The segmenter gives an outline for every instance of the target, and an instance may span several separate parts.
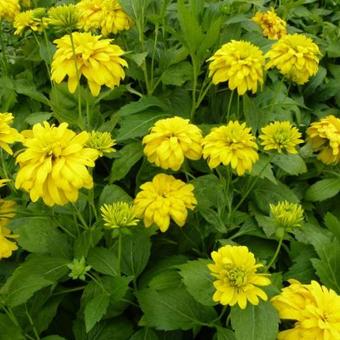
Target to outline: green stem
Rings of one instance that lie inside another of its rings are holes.
[[[57,293],[51,294],[54,296],[65,294],[71,293],[73,292],[82,290],[86,288],[86,286],[80,286],[82,287],[71,288],[73,289],[68,289],[56,292]]]
[[[231,108],[234,92],[233,90],[230,95],[229,100],[227,111],[226,118],[226,122],[229,122]],[[224,114],[221,121],[222,122],[223,122],[225,117]]]
[[[212,85],[212,82],[209,82],[205,89],[200,93],[196,103],[196,109],[198,108],[203,100],[207,94],[207,93]]]
[[[32,328],[34,334],[37,340],[41,340],[40,339],[39,333],[38,333],[31,316],[28,311],[26,304],[25,305],[25,313],[27,317]]]
[[[151,89],[150,94],[151,96],[155,88],[154,85],[154,67],[156,50],[158,38],[159,24],[157,24],[155,30],[155,36],[153,48],[151,64],[151,68],[150,73],[151,71],[150,80],[150,87]]]
[[[80,77],[80,75],[77,62],[77,58],[75,48],[73,36],[71,31],[69,34],[71,42],[73,57],[76,71],[76,75],[78,80],[78,86],[77,90],[78,94],[78,116],[79,114],[78,121],[79,126],[83,131],[84,127],[84,126],[82,114],[81,92]]]
[[[105,293],[108,295],[110,295],[110,294],[105,288],[99,281],[95,276],[89,273],[86,273],[86,275],[94,281],[104,292]]]
[[[121,275],[121,262],[122,246],[122,236],[121,232],[119,232],[118,241],[118,267],[117,265],[118,269],[118,273],[120,277]]]
[[[10,179],[7,169],[7,165],[4,158],[4,153],[2,149],[0,151],[1,167],[3,171],[4,178],[9,179]],[[7,182],[8,186],[10,187],[13,192],[15,192],[17,191],[14,184],[11,182]]]
[[[233,210],[233,212],[237,211],[238,209],[242,204],[248,196],[256,184],[260,177],[267,167],[271,162],[274,157],[274,155],[271,155],[266,163],[259,173],[252,182],[248,188],[246,192],[242,197],[236,206]]]
[[[193,79],[192,98],[192,103],[191,116],[191,120],[193,120],[196,109],[196,100],[197,82],[197,67],[196,60],[195,56],[191,55],[191,58],[193,66]]]
[[[279,241],[278,245],[274,254],[271,260],[267,266],[266,267],[266,271],[268,271],[274,263],[276,260],[279,254],[280,250],[282,246],[283,241],[283,237],[281,237]]]
[[[8,71],[8,61],[6,53],[6,46],[3,37],[2,23],[0,21],[1,26],[0,31],[0,38],[2,54],[3,60],[4,72],[7,77]]]
[[[85,229],[89,229],[89,227],[86,222],[84,218],[79,210],[74,203],[71,203],[75,211],[77,216]]]

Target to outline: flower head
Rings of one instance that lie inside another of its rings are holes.
[[[193,160],[198,160],[201,156],[202,152],[202,148],[201,144],[203,139],[201,130],[197,126],[190,124],[188,119],[184,119],[176,116],[176,117],[164,119],[157,121],[148,134],[143,138],[144,152],[150,162],[164,169],[171,169],[177,171],[183,163],[185,158]]]
[[[19,13],[20,9],[19,1],[17,0],[0,0],[0,19],[4,19],[8,21],[13,21],[15,16]]]
[[[83,187],[89,189],[93,187],[93,181],[92,177],[88,171],[87,167],[94,167],[95,161],[98,156],[97,150],[86,147],[86,143],[89,137],[88,133],[84,132],[77,134],[68,128],[68,123],[62,123],[57,127],[46,122],[35,124],[31,130],[25,133],[25,137],[23,144],[25,147],[24,151],[17,156],[17,162],[20,168],[16,178],[15,185],[17,189],[21,188],[29,193],[32,201],[35,202],[41,197],[48,206],[59,205],[63,205],[69,202],[75,202],[78,198],[78,192]]]
[[[215,277],[214,286],[217,289],[213,296],[213,300],[222,304],[233,306],[238,304],[241,309],[245,309],[247,305],[247,301],[254,305],[259,304],[259,297],[266,301],[267,297],[265,292],[256,286],[266,286],[271,283],[270,279],[264,274],[256,273],[258,268],[264,266],[261,264],[257,264],[254,255],[250,252],[246,246],[236,246],[226,245],[211,253],[214,263],[208,265],[211,275]]]
[[[132,226],[136,226],[139,220],[136,217],[134,207],[133,205],[125,202],[116,202],[118,203],[105,204],[100,208],[102,217],[104,221],[104,226],[109,229],[114,229]]]
[[[74,259],[72,263],[68,264],[67,267],[72,271],[69,273],[69,277],[70,277],[74,280],[80,279],[81,280],[85,280],[85,276],[86,274],[92,267],[88,265],[86,265],[86,262],[84,257],[80,258],[82,259]]]
[[[270,213],[276,224],[277,228],[282,228],[285,230],[290,231],[294,228],[301,227],[303,223],[304,219],[304,211],[301,205],[297,203],[293,203],[286,201],[282,201],[275,204],[270,204]]]
[[[332,115],[323,118],[317,122],[313,122],[307,130],[308,139],[307,140],[312,147],[315,152],[319,152],[317,158],[326,164],[338,164],[340,161],[340,119]]]
[[[70,92],[74,93],[78,85],[82,75],[86,78],[91,92],[93,96],[97,96],[101,90],[101,86],[105,85],[110,88],[114,88],[115,86],[119,86],[120,82],[125,76],[123,66],[127,68],[127,62],[120,57],[125,53],[118,45],[111,44],[111,39],[100,39],[100,36],[94,36],[88,33],[73,32],[71,41],[70,35],[66,35],[54,41],[57,45],[57,50],[53,57],[52,66],[52,75],[51,79],[58,83],[62,82],[65,77],[68,77],[68,87]],[[75,64],[75,59],[73,54],[72,39],[74,44],[74,48],[76,57],[76,68]]]
[[[48,10],[48,21],[49,25],[55,26],[59,30],[68,30],[68,31],[76,29],[79,23],[79,14],[75,5],[71,4],[66,4],[68,5],[63,5],[52,7]]]
[[[36,9],[24,11],[19,13],[15,16],[13,25],[16,30],[14,33],[17,35],[21,35],[24,31],[26,29],[30,29],[35,32],[39,32],[43,30],[44,25],[43,21],[43,17],[45,13],[45,9],[43,8],[36,8]]]
[[[117,0],[82,0],[76,5],[80,15],[80,25],[85,31],[89,31],[93,30],[100,29],[103,35],[107,35],[111,33],[116,34],[120,31],[124,30],[128,30],[132,25],[132,21],[129,17],[125,12]]]
[[[275,40],[279,39],[287,34],[286,22],[278,16],[273,7],[271,9],[265,12],[257,12],[252,19],[255,23],[257,23],[261,28],[264,36],[270,39]]]
[[[271,302],[278,312],[281,319],[286,320],[291,320],[295,321],[294,328],[279,332],[278,340],[303,339],[315,339],[313,340],[324,339],[335,340],[340,339],[340,296],[336,294],[333,290],[321,285],[317,282],[313,281],[309,284],[302,284],[295,280],[289,280],[290,286],[283,288],[280,294],[272,298]]]
[[[112,138],[111,133],[107,132],[91,131],[89,135],[89,139],[87,143],[87,146],[91,148],[96,149],[99,153],[100,156],[103,156],[104,154],[108,154],[112,153],[116,151],[113,147],[116,143]]]
[[[12,114],[10,113],[0,113],[0,148],[4,149],[4,150],[12,156],[13,152],[9,145],[18,141],[21,141],[22,139],[21,135],[19,133],[16,129],[9,127],[12,123],[14,118]]]
[[[0,227],[0,260],[3,258],[7,258],[11,256],[13,252],[14,251],[18,249],[18,247],[15,241],[9,240],[14,238],[14,239],[18,237],[17,235],[11,234],[11,232],[8,228],[1,226]]]
[[[240,124],[238,121],[231,121],[225,126],[221,126],[213,129],[203,140],[203,158],[208,160],[208,164],[210,168],[215,168],[221,164],[226,165],[230,164],[232,168],[236,170],[237,174],[241,176],[247,171],[251,170],[254,163],[258,160],[257,145],[254,137],[251,133],[251,129],[246,127],[245,123]]]
[[[289,79],[298,84],[304,84],[308,81],[310,77],[316,74],[318,70],[320,51],[317,45],[308,37],[302,34],[290,34],[283,37],[277,42],[272,47],[265,56],[269,60],[266,66],[267,69],[275,67],[285,76]]]
[[[150,227],[154,222],[163,233],[169,228],[171,218],[178,226],[183,227],[187,218],[187,209],[193,210],[197,202],[193,193],[194,187],[192,184],[187,184],[180,180],[176,179],[172,176],[164,174],[159,174],[154,177],[152,181],[145,183],[140,187],[141,191],[137,195],[134,201],[136,216],[140,218],[144,218],[144,223],[146,227]]]
[[[16,210],[16,202],[11,200],[8,200],[0,199],[0,228],[3,227],[5,227],[11,219],[15,216]]]
[[[244,95],[248,89],[249,90],[256,94],[259,83],[262,87],[263,81],[264,55],[258,47],[249,42],[232,40],[232,41],[223,45],[208,61],[211,61],[209,68],[209,76],[212,76],[212,82],[216,84],[227,81],[230,90],[234,90],[237,89],[238,95]]]
[[[7,258],[11,256],[13,251],[17,250],[18,248],[15,241],[10,240],[18,237],[18,236],[10,233],[12,232],[6,227],[8,223],[15,215],[16,207],[16,203],[15,201],[0,199],[0,260],[3,258]]]
[[[298,129],[292,125],[289,121],[283,121],[281,122],[277,121],[271,123],[267,125],[261,129],[261,133],[259,137],[262,141],[261,143],[266,151],[271,150],[276,150],[280,153],[285,152],[293,154],[297,154],[296,145],[303,143],[302,136]]]

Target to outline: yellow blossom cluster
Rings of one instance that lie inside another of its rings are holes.
[[[340,119],[332,115],[329,115],[316,122],[313,122],[307,130],[307,139],[308,143],[312,146],[313,150],[318,153],[317,158],[326,164],[339,164],[340,160]]]
[[[278,16],[273,7],[271,9],[265,12],[257,12],[252,20],[260,26],[262,30],[264,36],[270,39],[275,40],[279,39],[287,34],[286,22]]]
[[[333,290],[321,285],[317,282],[313,281],[309,284],[302,284],[298,281],[294,280],[289,280],[290,285],[282,290],[280,294],[272,298],[271,302],[278,312],[281,319],[295,322],[294,327],[280,332],[278,336],[279,340],[311,339],[315,340],[322,339],[335,340],[340,339],[340,296],[336,294]]]
[[[264,265],[256,263],[255,257],[246,246],[238,246],[226,245],[211,253],[213,263],[208,265],[211,275],[216,279],[213,283],[216,290],[213,296],[213,300],[222,304],[233,306],[238,304],[241,309],[245,309],[249,300],[252,305],[258,305],[260,301],[259,298],[265,301],[268,299],[266,294],[259,286],[268,286],[271,282],[267,274],[263,274],[256,271]]]

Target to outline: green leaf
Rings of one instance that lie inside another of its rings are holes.
[[[220,327],[217,327],[217,336],[216,340],[236,340],[234,332],[232,330]]]
[[[132,199],[122,188],[117,185],[111,184],[113,185],[106,185],[103,190],[100,196],[99,201],[99,205],[108,204],[115,202],[121,201],[130,202]]]
[[[164,118],[166,118],[170,115],[164,113],[154,112],[142,112],[141,114],[125,117],[120,121],[120,128],[116,138],[118,142],[123,142],[123,141],[137,137],[140,137],[146,134],[151,126],[157,121]]]
[[[278,332],[279,317],[276,311],[272,305],[268,302],[262,302],[256,306],[249,304],[246,309],[242,310],[238,307],[232,307],[231,312],[231,322],[232,326],[235,331],[235,335],[237,340],[260,340],[272,340],[276,339]]]
[[[41,340],[67,340],[67,339],[58,335],[52,335],[45,337],[41,338]]]
[[[282,169],[283,170],[290,175],[298,175],[307,172],[307,167],[304,161],[299,155],[295,154],[290,154],[288,155],[276,155],[273,160],[272,162]]]
[[[334,215],[329,212],[327,212],[324,219],[325,224],[330,231],[334,234],[339,242],[340,242],[340,221]]]
[[[184,330],[192,329],[205,323],[212,322],[216,317],[216,313],[212,307],[204,306],[195,301],[189,293],[184,288],[173,289],[169,289],[158,291],[149,288],[140,291],[137,293],[137,297],[144,315],[144,320],[149,327],[153,327],[160,330],[175,330],[179,329]]]
[[[132,335],[130,339],[128,340],[157,340],[159,339],[157,335],[152,329],[148,328],[142,328]]]
[[[161,109],[161,111],[167,111],[168,109],[167,105],[162,101],[159,98],[150,96],[143,96],[139,101],[135,102],[131,102],[128,104],[124,106],[119,109],[118,113],[120,117],[126,117],[134,114],[139,113],[153,107],[156,107]]]
[[[207,306],[212,306],[217,304],[211,299],[215,290],[215,289],[212,283],[213,279],[211,276],[207,265],[212,261],[202,259],[197,260],[188,262],[179,266],[180,274],[187,289],[194,299],[200,303]]]
[[[0,314],[0,330],[1,328],[0,335],[0,340],[25,340],[25,338],[19,326],[16,326],[7,315],[3,314]]]
[[[323,284],[329,288],[334,289],[339,295],[340,293],[340,246],[339,242],[335,241],[335,242],[327,244],[321,247],[318,247],[317,251],[320,259],[313,259],[311,260],[314,267],[318,276]]]
[[[107,294],[103,292],[102,293],[97,295],[86,304],[84,312],[85,322],[86,332],[88,333],[94,326],[97,322],[101,320],[105,313],[109,305],[110,301],[108,294]]]
[[[164,72],[161,77],[163,85],[169,85],[182,86],[184,83],[192,78],[192,67],[191,63],[185,61],[171,66],[167,69]]]
[[[78,258],[87,257],[90,249],[95,247],[99,242],[103,236],[103,231],[97,228],[98,229],[92,228],[89,229],[84,231],[83,231],[74,242],[74,258]]]
[[[45,121],[46,121],[51,118],[52,114],[53,113],[47,112],[36,112],[31,114],[26,117],[25,122],[26,122],[31,125]]]
[[[143,145],[139,142],[133,142],[123,147],[120,151],[116,153],[116,157],[113,163],[111,170],[109,181],[111,183],[119,180],[124,178],[135,164],[143,157]]]
[[[310,186],[305,195],[305,199],[309,201],[315,202],[316,201],[323,201],[332,197],[333,197],[339,193],[340,189],[340,178],[332,178],[330,179],[324,179],[317,182]]]
[[[112,249],[110,249],[99,247],[97,247],[90,250],[87,260],[87,262],[92,268],[100,273],[108,275],[114,276],[118,275],[118,260]]]
[[[0,293],[3,297],[7,305],[14,307],[24,303],[31,298],[33,294],[43,288],[51,285],[67,274],[69,270],[66,265],[69,263],[69,259],[54,257],[50,257],[46,255],[41,255],[33,254],[28,256],[25,262],[18,267],[2,287]]]
[[[34,84],[29,82],[27,79],[19,79],[15,80],[15,91],[20,94],[25,95],[37,101],[49,106],[49,100],[42,93],[42,92],[37,90]]]
[[[122,252],[121,265],[122,271],[127,275],[131,275],[137,278],[147,265],[150,255],[151,244],[150,237],[147,230],[143,229],[135,229],[131,235],[124,235],[122,238]]]
[[[23,218],[18,218],[12,221],[10,225],[15,233],[19,234],[18,243],[23,249],[33,253],[42,253],[59,256],[69,257],[71,254],[71,248],[69,242],[68,237],[59,230],[56,223],[51,218],[39,217],[27,217]]]

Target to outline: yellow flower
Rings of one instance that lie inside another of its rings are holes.
[[[19,13],[15,16],[13,25],[16,30],[14,34],[18,35],[22,34],[24,30],[28,28],[35,32],[39,32],[43,30],[44,26],[46,26],[43,22],[43,16],[45,13],[45,9],[43,8],[36,8],[36,9],[24,11]]]
[[[315,152],[319,152],[317,158],[326,164],[338,164],[340,161],[340,119],[332,115],[323,118],[317,122],[313,122],[307,130],[308,139],[307,140],[312,147]]]
[[[260,26],[262,30],[264,36],[270,39],[275,40],[279,39],[287,34],[286,22],[278,16],[273,7],[272,9],[265,12],[257,12],[252,20]]]
[[[100,156],[103,156],[104,154],[108,154],[112,153],[116,151],[113,147],[116,143],[112,138],[111,133],[107,132],[92,131],[89,135],[89,139],[87,143],[88,148],[89,147],[97,150]]]
[[[176,116],[176,117],[164,119],[157,121],[148,134],[143,138],[144,152],[150,162],[164,169],[171,169],[177,171],[183,163],[185,158],[193,160],[197,160],[201,158],[202,150],[202,132],[197,126],[190,124],[188,119],[184,119]]]
[[[69,124],[63,123],[57,127],[46,122],[34,125],[31,131],[25,133],[26,139],[22,142],[26,149],[16,157],[20,168],[16,178],[15,185],[17,189],[21,188],[29,193],[32,201],[35,202],[41,197],[47,206],[59,205],[63,205],[69,202],[75,202],[78,198],[78,193],[79,189],[84,188],[89,189],[93,187],[93,179],[86,167],[95,167],[95,161],[98,156],[98,152],[85,146],[89,137],[87,132],[83,132],[78,134],[67,128]]]
[[[303,143],[302,136],[298,129],[292,125],[289,121],[283,121],[281,122],[277,121],[269,124],[262,128],[259,137],[262,141],[261,143],[266,151],[271,150],[276,150],[280,153],[285,151],[292,154],[297,154],[296,145]]]
[[[163,233],[169,228],[171,218],[178,226],[183,227],[187,218],[187,209],[193,210],[197,202],[193,193],[194,187],[192,184],[187,184],[180,180],[176,179],[172,176],[164,174],[158,174],[153,178],[152,182],[145,183],[140,187],[141,191],[137,195],[134,201],[136,216],[140,218],[144,218],[144,223],[146,227],[150,227],[154,222]]]
[[[1,20],[4,19],[8,21],[13,21],[15,16],[19,13],[20,9],[19,1],[17,0],[0,0],[0,18]]]
[[[67,4],[69,5],[62,5],[54,7],[51,7],[48,11],[48,17],[47,21],[50,25],[55,26],[59,29],[62,29],[73,30],[77,28],[79,21],[79,14],[75,5],[71,4]]]
[[[14,241],[8,240],[12,238],[17,238],[17,235],[11,234],[11,232],[8,228],[0,226],[0,260],[4,258],[7,258],[11,256],[13,252],[14,251],[18,249],[17,245]]]
[[[260,274],[256,273],[258,268],[264,266],[261,264],[257,264],[254,255],[250,252],[246,246],[236,246],[226,245],[211,253],[214,263],[208,265],[210,272],[216,279],[213,284],[216,290],[213,296],[213,300],[222,304],[233,306],[238,304],[241,309],[245,309],[247,305],[247,301],[254,305],[259,305],[259,298],[267,301],[267,296],[265,292],[256,286],[265,286],[270,285],[271,281],[265,274]]]
[[[104,35],[107,35],[111,33],[115,34],[123,30],[128,30],[132,25],[132,21],[124,11],[117,0],[82,0],[76,5],[80,15],[80,24],[82,28],[86,31],[101,29],[101,33]]]
[[[100,208],[102,217],[104,221],[104,226],[109,229],[113,229],[126,227],[131,226],[136,226],[139,221],[136,217],[135,213],[134,206],[128,203],[124,202],[116,202],[118,203],[105,204]]]
[[[320,51],[317,45],[308,37],[302,34],[290,34],[283,37],[271,47],[271,49],[266,53],[265,57],[270,59],[269,60],[266,65],[267,69],[275,67],[285,76],[289,79],[298,84],[304,84],[308,81],[310,77],[316,74],[318,70]]]
[[[294,328],[279,332],[278,340],[293,340],[297,339],[314,340],[324,339],[331,340],[336,340],[340,339],[340,296],[336,294],[333,290],[321,285],[317,281],[312,281],[311,284],[302,284],[295,280],[289,280],[290,286],[283,288],[281,294],[271,299],[273,305],[277,310],[281,319],[286,320],[292,320],[296,321]]]
[[[18,141],[21,141],[22,139],[21,135],[19,133],[16,129],[9,127],[12,123],[14,118],[12,114],[10,113],[0,113],[0,148],[4,149],[4,150],[12,156],[13,152],[9,145]]]
[[[256,94],[259,83],[262,87],[263,81],[264,55],[258,47],[249,42],[232,40],[232,41],[223,45],[208,61],[211,61],[209,68],[209,76],[212,77],[212,82],[216,84],[227,81],[230,90],[237,89],[238,95],[244,95],[248,89],[249,90]]]
[[[257,145],[254,137],[251,133],[251,129],[246,127],[245,123],[240,124],[238,121],[231,121],[225,126],[221,126],[213,129],[203,140],[203,158],[208,160],[208,164],[210,168],[215,168],[221,164],[226,165],[230,164],[240,177],[247,171],[251,171],[254,163],[258,160]]]
[[[301,205],[296,203],[292,203],[287,201],[282,201],[275,204],[270,204],[270,213],[277,225],[277,227],[281,227],[288,230],[288,231],[293,228],[301,227],[304,220],[304,211]]]
[[[54,41],[57,45],[57,50],[53,57],[52,66],[52,75],[51,79],[57,83],[61,83],[65,77],[68,77],[68,87],[70,92],[74,93],[79,83],[82,74],[87,80],[89,87],[93,96],[97,96],[101,90],[101,86],[105,85],[111,89],[119,85],[121,79],[124,79],[125,75],[123,67],[127,67],[127,62],[120,57],[125,53],[118,45],[111,44],[111,39],[100,39],[100,36],[94,36],[89,33],[72,32],[76,59],[76,69],[71,39],[68,35]],[[77,69],[79,77],[77,77]]]
[[[16,202],[11,200],[8,200],[0,199],[0,228],[3,227],[5,227],[11,219],[15,216],[16,208]]]

